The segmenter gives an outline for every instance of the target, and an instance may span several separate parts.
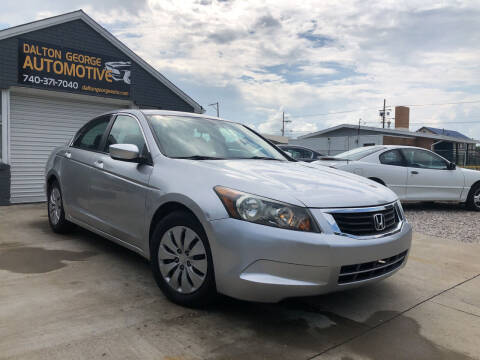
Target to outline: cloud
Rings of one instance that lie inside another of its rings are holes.
[[[82,8],[186,92],[203,105],[220,100],[222,116],[252,125],[261,131],[280,133],[279,117],[284,110],[293,121],[288,127],[296,134],[342,123],[358,123],[359,117],[371,125],[379,124],[378,110],[386,97],[388,105],[441,103],[480,99],[480,52],[478,45],[480,38],[480,4],[453,0],[440,2],[431,0],[401,2],[360,0],[347,2],[329,1],[313,1],[292,2],[287,0],[241,1],[196,0],[179,2],[173,0],[113,1],[74,0],[70,2],[47,1],[42,3],[31,1],[25,2],[24,11],[18,12],[18,1],[3,1],[0,23],[14,25],[41,17]],[[428,122],[447,127],[464,132],[470,136],[480,138],[480,124],[460,124],[480,118],[480,104],[411,107],[411,121],[416,127]],[[303,115],[337,113],[333,115],[305,116]],[[357,110],[349,113],[338,113],[343,110]]]

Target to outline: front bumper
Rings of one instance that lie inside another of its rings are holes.
[[[211,221],[208,233],[213,257],[217,289],[220,293],[239,299],[264,302],[278,302],[284,298],[317,295],[352,288],[378,281],[391,275],[405,265],[410,247],[412,234],[411,226],[405,221],[398,232],[383,237],[361,240],[338,235],[327,230],[321,233],[310,233],[280,229],[229,218]],[[398,267],[386,269],[383,273],[368,279],[344,283],[339,283],[339,277],[342,266],[372,262],[392,257],[406,252],[405,258]],[[321,211],[313,209],[312,213],[315,218],[322,218]]]

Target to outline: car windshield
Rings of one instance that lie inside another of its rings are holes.
[[[147,116],[158,139],[163,154],[169,157],[201,160],[236,159],[261,159],[287,161],[286,157],[266,141],[244,126],[234,123],[198,117],[162,115],[151,115]]]
[[[344,160],[350,160],[354,161],[359,160],[375,152],[379,151],[384,148],[383,147],[375,146],[371,146],[367,147],[361,147],[348,151],[338,154],[334,156],[335,159]]]

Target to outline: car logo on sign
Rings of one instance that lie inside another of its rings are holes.
[[[372,217],[374,217],[374,225],[376,230],[379,231],[383,231],[385,228],[385,218],[383,214],[379,213],[380,214],[376,214]]]

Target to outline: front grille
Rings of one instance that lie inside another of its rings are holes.
[[[371,279],[388,273],[400,267],[403,263],[407,254],[407,250],[389,258],[358,264],[342,266],[338,280],[338,284],[344,284],[356,282]]]
[[[388,232],[394,229],[400,221],[398,213],[394,205],[390,205],[383,210],[364,212],[335,212],[331,213],[342,233],[350,234],[360,236],[376,235]],[[378,230],[375,225],[375,215],[379,215],[383,216],[384,226],[381,230]]]

